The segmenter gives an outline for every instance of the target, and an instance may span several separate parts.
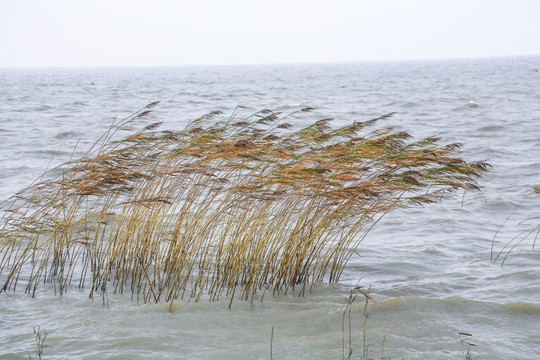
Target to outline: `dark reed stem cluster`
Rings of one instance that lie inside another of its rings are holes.
[[[155,102],[140,111],[112,126],[85,155],[62,165],[62,176],[43,177],[8,200],[0,226],[0,290],[15,290],[19,285],[32,295],[42,283],[53,283],[61,295],[74,285],[89,289],[89,296],[111,292],[129,293],[140,302],[173,301],[180,298],[198,301],[203,298],[212,301],[224,296],[253,300],[256,293],[262,299],[267,291],[273,294],[295,290],[300,295],[316,283],[338,281],[346,264],[364,237],[383,215],[394,209],[435,202],[456,189],[478,190],[477,180],[489,167],[484,162],[466,162],[459,158],[459,144],[439,145],[436,136],[413,142],[410,135],[387,128],[368,129],[391,114],[367,121],[357,121],[339,128],[330,127],[331,119],[323,119],[297,131],[287,120],[308,114],[313,109],[306,108],[284,115],[266,109],[243,117],[236,111],[229,118],[215,111],[191,122],[181,131],[160,131],[156,122],[125,138],[119,138],[118,131],[135,122],[142,121]]]

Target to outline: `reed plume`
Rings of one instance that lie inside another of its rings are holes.
[[[302,294],[316,283],[338,281],[345,266],[365,236],[381,217],[395,209],[435,202],[455,190],[478,190],[477,179],[489,168],[485,162],[467,162],[458,157],[460,144],[439,145],[436,136],[413,142],[409,134],[387,128],[369,129],[392,113],[367,121],[356,121],[343,127],[333,128],[330,119],[319,120],[297,131],[287,120],[310,113],[310,107],[285,115],[266,109],[243,117],[236,111],[229,118],[215,111],[192,121],[182,131],[158,130],[160,123],[151,124],[126,138],[119,138],[118,131],[127,125],[144,119],[156,102],[112,126],[85,155],[61,165],[62,175],[58,177],[45,176],[9,199],[4,205],[0,237],[0,291],[15,290],[18,286],[33,295],[40,284],[52,283],[61,295],[72,286],[88,289],[90,297],[111,292],[128,293],[141,302],[171,302],[177,299],[211,300],[227,297],[232,302],[235,297],[253,301],[256,294],[262,299],[267,292],[274,294],[292,291]]]

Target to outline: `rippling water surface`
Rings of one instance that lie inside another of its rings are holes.
[[[369,234],[348,266],[339,284],[321,284],[303,298],[288,294],[253,303],[237,301],[230,310],[227,302],[140,305],[128,296],[111,295],[105,299],[88,299],[88,293],[75,288],[59,299],[51,286],[41,288],[34,299],[22,292],[0,293],[0,359],[36,357],[33,328],[41,327],[49,333],[43,359],[159,358],[182,359],[269,359],[286,359],[341,359],[345,332],[345,354],[349,350],[348,323],[343,330],[343,318],[350,289],[359,283],[370,290],[376,303],[369,305],[365,333],[369,357],[399,359],[459,359],[462,352],[458,332],[473,334],[466,339],[477,346],[463,345],[481,359],[540,359],[540,250],[533,247],[534,237],[529,237],[511,251],[504,265],[491,263],[492,240],[503,222],[493,247],[495,254],[516,236],[537,226],[540,194],[528,195],[539,184],[540,158],[540,57],[471,60],[302,65],[151,68],[75,69],[0,69],[0,198],[5,199],[36,179],[43,171],[81,154],[104,132],[115,117],[125,117],[153,101],[162,100],[149,119],[164,122],[163,129],[181,128],[190,120],[215,109],[231,114],[237,105],[285,112],[309,105],[317,109],[313,119],[333,117],[337,125],[356,120],[366,120],[393,111],[398,113],[382,124],[407,131],[417,138],[437,134],[447,142],[462,142],[466,160],[488,160],[494,167],[480,182],[483,192],[456,196],[448,202],[391,213]],[[352,358],[363,358],[363,299],[357,298],[351,309],[351,335]]]

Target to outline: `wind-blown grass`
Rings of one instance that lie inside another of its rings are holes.
[[[466,162],[459,157],[459,144],[439,145],[436,136],[413,142],[410,135],[387,128],[369,129],[392,113],[367,121],[356,121],[340,128],[331,128],[331,119],[319,120],[297,131],[286,121],[292,117],[309,115],[310,107],[285,115],[265,110],[243,117],[236,112],[228,118],[215,111],[193,121],[180,131],[159,131],[157,122],[118,141],[118,130],[144,118],[157,101],[111,127],[85,155],[62,165],[62,176],[52,178],[45,176],[9,199],[1,225],[0,262],[0,291],[15,290],[18,286],[33,295],[40,284],[52,282],[61,295],[66,292],[70,284],[89,289],[89,297],[110,291],[130,294],[140,302],[173,301],[180,298],[216,300],[223,296],[253,301],[255,294],[282,293],[292,290],[302,294],[313,285],[325,281],[336,282],[365,235],[384,215],[395,209],[438,201],[450,192],[460,189],[471,191],[479,189],[476,181],[488,168],[484,162]]]
[[[534,250],[538,238],[540,234],[540,223],[533,226],[528,226],[523,230],[522,230],[505,243],[499,251],[495,251],[495,245],[498,235],[502,232],[503,228],[521,207],[524,203],[532,195],[540,194],[540,187],[537,187],[524,197],[499,227],[492,238],[491,249],[491,259],[493,264],[496,264],[499,260],[502,267],[503,266],[511,252],[524,242],[526,240],[532,240],[532,247]],[[526,219],[521,220],[517,225],[524,225],[531,220],[539,218],[537,217],[531,217]]]

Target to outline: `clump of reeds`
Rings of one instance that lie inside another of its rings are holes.
[[[47,331],[43,330],[39,327],[38,326],[37,331],[34,327],[33,332],[35,340],[35,347],[36,347],[35,351],[38,357],[38,360],[41,360],[44,350],[45,347],[47,347],[45,344],[46,339],[49,334]],[[31,360],[32,358],[29,354],[29,359]]]
[[[413,142],[410,135],[387,128],[368,129],[391,113],[369,121],[356,121],[340,128],[331,128],[331,119],[320,120],[296,131],[286,119],[310,112],[310,107],[285,115],[265,109],[243,118],[235,111],[229,118],[215,111],[193,121],[180,131],[159,131],[157,122],[125,138],[118,139],[118,130],[145,117],[156,102],[111,127],[83,157],[63,164],[62,176],[51,178],[45,176],[9,199],[1,222],[0,265],[0,290],[15,290],[19,285],[33,295],[41,283],[52,283],[61,295],[72,284],[89,289],[90,297],[110,291],[128,293],[142,302],[172,301],[179,298],[215,300],[224,295],[233,299],[238,290],[242,299],[253,300],[255,294],[278,293],[294,289],[303,294],[307,288],[323,281],[335,282],[365,235],[382,216],[395,209],[438,201],[446,194],[457,189],[478,190],[476,179],[486,171],[488,164],[481,162],[466,162],[458,156],[459,144],[439,145],[436,136]]]
[[[473,360],[473,356],[470,352],[470,347],[473,346],[477,346],[469,341],[469,340],[472,336],[472,334],[464,332],[460,332],[458,333],[461,347],[461,353],[460,360]],[[467,350],[465,353],[465,345],[467,345]],[[477,359],[478,357],[474,358]]]
[[[371,287],[366,290],[364,290],[362,286],[357,285],[355,288],[351,289],[349,297],[345,299],[346,305],[342,319],[342,359],[351,359],[353,351],[352,342],[352,331],[351,312],[353,304],[357,300],[358,295],[362,295],[364,298],[365,302],[364,302],[362,323],[363,327],[363,346],[362,359],[367,359],[368,353],[368,348],[366,342],[366,338],[367,332],[366,328],[367,316],[367,312],[369,301],[375,302],[369,294]],[[348,325],[347,333],[348,335],[348,348],[347,357],[345,357],[345,343],[346,325]],[[384,346],[388,330],[382,341],[381,348],[381,359],[384,359]]]

